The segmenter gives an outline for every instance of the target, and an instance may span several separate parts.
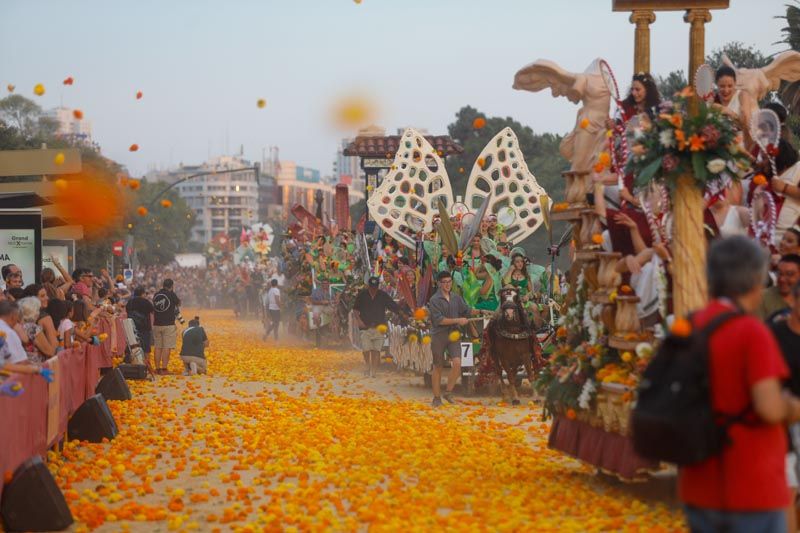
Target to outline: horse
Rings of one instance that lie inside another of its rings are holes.
[[[506,286],[500,292],[500,306],[497,312],[487,325],[489,344],[489,353],[500,381],[501,390],[504,386],[502,375],[504,370],[507,376],[512,396],[512,406],[520,404],[515,382],[516,376],[520,366],[525,368],[529,380],[533,385],[534,377],[534,361],[537,357],[535,332],[528,319],[527,314],[520,299],[518,290],[512,286]]]

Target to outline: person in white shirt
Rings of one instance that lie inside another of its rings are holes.
[[[5,300],[0,302],[0,330],[5,338],[5,343],[0,349],[0,366],[5,366],[5,364],[14,364],[28,361],[28,356],[17,333],[14,328],[20,321],[20,312],[18,303]]]
[[[278,335],[280,323],[281,309],[281,295],[277,279],[272,279],[270,283],[270,287],[264,297],[265,301],[264,303],[270,318],[270,323],[264,337],[267,337],[272,332],[276,341],[278,339]]]

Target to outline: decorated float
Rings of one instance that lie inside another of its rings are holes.
[[[661,466],[636,455],[630,436],[629,420],[641,376],[666,329],[688,328],[685,316],[702,305],[706,296],[705,255],[709,224],[706,205],[734,182],[747,178],[753,181],[754,199],[750,207],[753,234],[767,246],[775,240],[775,215],[767,180],[753,172],[743,133],[747,133],[758,148],[757,162],[771,163],[780,123],[766,111],[754,113],[745,132],[713,102],[713,71],[703,63],[703,25],[710,19],[709,8],[726,7],[701,0],[674,7],[687,10],[686,20],[691,24],[690,70],[693,84],[652,111],[619,119],[622,104],[614,75],[606,61],[595,59],[583,73],[571,73],[548,61],[540,60],[517,71],[514,88],[533,91],[550,88],[554,96],[565,96],[574,103],[582,103],[573,132],[561,143],[562,154],[570,160],[571,168],[563,173],[566,184],[566,198],[553,207],[552,218],[572,223],[576,251],[570,274],[570,290],[558,335],[560,343],[534,385],[544,400],[543,417],[552,419],[549,446],[626,480],[638,479]],[[649,25],[655,18],[652,10],[667,9],[657,2],[614,1],[615,10],[634,10],[631,20],[637,22],[635,73],[649,70]],[[758,74],[739,68],[741,90],[751,91],[756,100],[766,95],[766,86],[797,77],[789,66],[799,58],[782,55]],[[607,189],[626,187],[624,179],[631,176],[642,225],[621,211],[607,209]],[[619,245],[617,222],[650,236],[644,250],[630,251]],[[613,99],[618,117],[613,128],[607,130],[605,120]],[[756,84],[752,80],[770,78],[768,83]]]

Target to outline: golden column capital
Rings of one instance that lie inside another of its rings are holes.
[[[640,28],[647,28],[651,24],[655,22],[656,16],[653,10],[634,10],[631,14],[629,18],[629,22],[636,25],[637,29]]]

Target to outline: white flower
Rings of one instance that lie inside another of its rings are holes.
[[[708,171],[713,174],[717,174],[726,168],[726,162],[723,160],[718,158],[709,161],[706,166]]]
[[[634,128],[633,131],[633,135],[634,139],[640,139],[644,137],[644,131],[640,128]]]
[[[590,408],[591,402],[594,397],[596,391],[596,387],[592,379],[588,379],[584,384],[580,394],[578,398],[578,404],[580,408],[585,410]]]
[[[676,142],[673,134],[673,130],[669,129],[659,132],[659,141],[662,146],[666,148],[670,148],[675,146]]]
[[[650,343],[642,342],[637,345],[635,349],[636,355],[640,358],[645,358],[650,357],[653,353],[653,347]]]

